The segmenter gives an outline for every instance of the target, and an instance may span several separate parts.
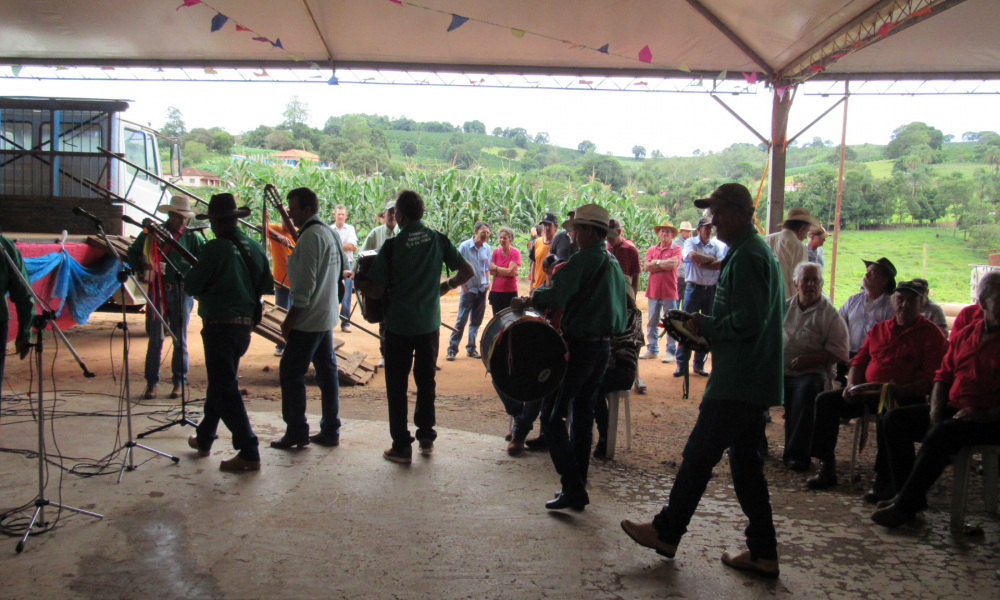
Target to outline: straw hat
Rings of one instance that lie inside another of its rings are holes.
[[[596,204],[586,204],[578,208],[574,217],[563,222],[562,227],[569,229],[576,225],[586,225],[596,227],[602,229],[606,232],[610,230],[610,215],[606,209]]]
[[[696,230],[696,228],[692,227],[691,223],[687,221],[683,221],[680,225],[678,229],[680,230],[678,231],[687,231],[692,232]]]
[[[822,228],[822,224],[816,217],[812,215],[808,208],[801,207],[796,207],[789,210],[784,221],[778,223],[777,227],[783,227],[786,222],[793,221],[798,221],[807,223],[815,227]]]
[[[190,199],[187,195],[173,195],[169,204],[157,206],[157,212],[166,213],[176,213],[188,219],[193,218],[196,214],[191,210]]]
[[[230,193],[220,193],[212,196],[210,200],[207,213],[198,215],[199,220],[214,218],[245,218],[251,214],[251,209],[247,207],[237,208],[235,197]]]
[[[831,234],[827,231],[821,225],[820,227],[811,229],[809,233],[809,237],[820,237],[824,240],[828,238]]]
[[[664,220],[661,224],[654,227],[654,232],[658,235],[661,229],[667,229],[672,230],[673,237],[677,236],[679,232],[677,228],[668,220]]]

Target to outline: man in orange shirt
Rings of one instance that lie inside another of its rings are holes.
[[[283,308],[287,311],[291,305],[291,300],[289,292],[287,274],[287,260],[295,246],[291,233],[280,223],[270,223],[269,228],[269,243],[272,260],[272,273],[275,284],[274,289],[276,306]],[[282,356],[284,349],[284,343],[276,345],[275,356]]]
[[[557,222],[554,213],[545,213],[541,223],[542,231],[542,235],[535,240],[535,244],[531,253],[531,259],[533,263],[531,275],[531,292],[544,284],[546,280],[546,275],[542,265],[545,258],[549,254],[550,246],[557,229]]]

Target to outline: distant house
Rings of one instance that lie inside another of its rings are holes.
[[[188,167],[181,170],[181,176],[184,185],[197,186],[218,187],[222,184],[219,176],[200,169]]]
[[[301,161],[320,162],[320,157],[313,153],[304,150],[292,149],[278,153],[272,154],[269,158],[277,161],[281,164],[292,166],[298,166]]]
[[[785,184],[785,192],[794,192],[799,190],[803,188],[804,186],[793,179],[788,179]]]

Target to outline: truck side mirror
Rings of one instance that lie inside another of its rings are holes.
[[[172,143],[170,153],[170,173],[172,178],[181,178],[182,161],[181,146],[177,143]]]

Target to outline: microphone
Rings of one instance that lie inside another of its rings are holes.
[[[72,209],[72,212],[76,215],[84,217],[90,220],[99,227],[103,227],[103,221],[95,216],[90,214],[81,207],[77,206]]]

